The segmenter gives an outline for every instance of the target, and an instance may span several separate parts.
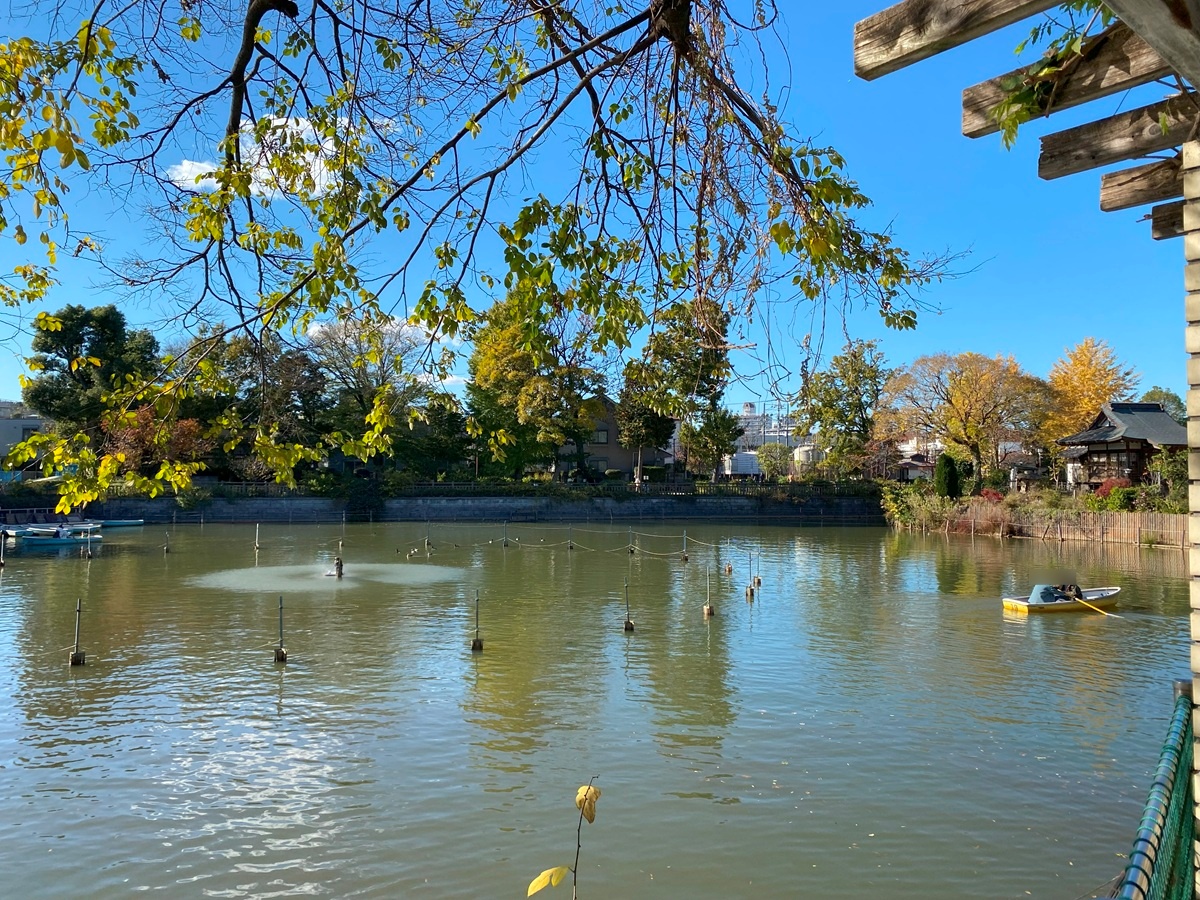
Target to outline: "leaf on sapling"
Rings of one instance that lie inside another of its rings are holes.
[[[532,880],[527,891],[527,897],[536,893],[548,886],[557,886],[570,871],[569,866],[559,866],[545,870]]]

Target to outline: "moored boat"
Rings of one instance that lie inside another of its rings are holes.
[[[105,528],[138,527],[144,525],[144,519],[101,519],[97,524]]]
[[[1117,605],[1116,594],[1120,591],[1120,587],[1113,586],[1083,589],[1079,589],[1077,594],[1067,592],[1053,585],[1035,585],[1029,596],[1025,598],[1002,597],[1003,609],[1014,612],[1029,613],[1104,611]]]
[[[25,525],[24,529],[29,535],[57,536],[60,528],[71,534],[84,534],[96,531],[101,527],[99,523],[86,522],[84,523],[63,523],[59,525]]]
[[[85,547],[102,541],[102,535],[98,533],[89,533],[85,534],[76,534],[61,536],[38,534],[27,534],[20,537],[22,547],[52,547],[75,546]]]

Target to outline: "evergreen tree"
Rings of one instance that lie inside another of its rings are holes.
[[[934,488],[938,496],[956,499],[961,495],[961,490],[958,467],[954,459],[949,454],[943,453],[937,458],[934,474]]]

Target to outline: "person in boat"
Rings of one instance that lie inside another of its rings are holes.
[[[54,536],[58,538],[62,538],[69,535],[69,531],[65,525],[60,523],[55,527]]]
[[[1071,600],[1078,600],[1082,598],[1082,592],[1078,585],[1072,584],[1067,584],[1064,589],[1065,597]]]

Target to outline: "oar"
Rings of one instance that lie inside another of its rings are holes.
[[[1075,598],[1080,603],[1089,608],[1106,616],[1124,619],[1125,617],[1110,613],[1088,602],[1080,597]]]

